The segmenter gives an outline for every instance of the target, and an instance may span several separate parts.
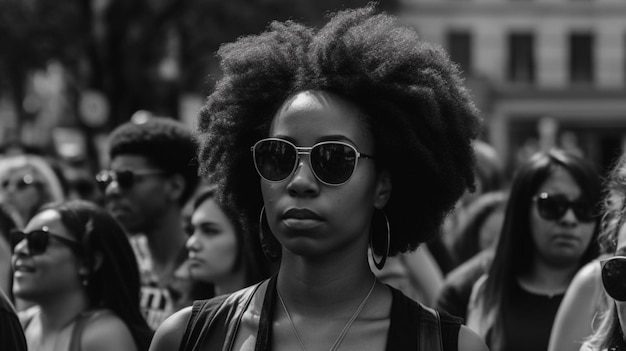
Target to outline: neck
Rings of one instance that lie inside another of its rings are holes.
[[[216,296],[226,294],[232,293],[241,289],[245,287],[246,285],[244,269],[240,267],[236,272],[232,272],[223,279],[219,280],[214,283],[215,291]]]
[[[40,315],[42,330],[47,331],[62,329],[75,319],[77,315],[89,308],[89,302],[86,294],[83,289],[60,296],[58,295],[41,302],[38,303],[41,312]]]
[[[284,250],[278,277],[277,287],[290,310],[311,316],[322,315],[346,314],[350,315],[353,311],[357,300],[361,301],[372,285],[375,277],[369,268],[366,245],[353,253],[340,252],[334,255],[311,259],[303,256],[297,256]]]
[[[532,292],[543,294],[554,295],[564,293],[578,269],[578,265],[572,265],[562,266],[552,265],[538,258],[535,258],[530,273],[519,277],[520,284]]]
[[[161,267],[162,268],[169,266],[175,261],[180,251],[185,245],[187,237],[183,229],[182,215],[180,209],[174,207],[162,214],[150,231],[146,232],[148,248],[155,266],[155,268]]]

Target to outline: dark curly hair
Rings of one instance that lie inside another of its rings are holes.
[[[180,174],[184,177],[186,186],[180,200],[181,205],[187,202],[193,193],[199,181],[196,154],[198,149],[198,145],[191,131],[183,124],[173,119],[160,117],[152,117],[146,122],[141,124],[130,122],[121,125],[112,132],[109,139],[109,158],[112,159],[119,155],[137,155],[145,157],[156,167],[170,174]]]
[[[222,192],[232,194],[245,219],[256,233],[260,211],[263,205],[258,178],[254,169],[250,147],[258,140],[268,136],[271,123],[277,110],[291,95],[308,90],[328,91],[351,101],[365,113],[366,125],[374,136],[377,167],[390,171],[394,191],[385,209],[393,230],[390,248],[391,255],[413,249],[436,234],[444,216],[448,213],[467,187],[473,188],[474,176],[473,172],[474,160],[471,140],[477,137],[481,123],[478,113],[462,83],[457,66],[452,63],[444,51],[421,40],[414,29],[403,25],[394,17],[376,12],[372,4],[365,8],[337,12],[323,28],[316,30],[291,21],[271,23],[267,31],[258,35],[243,37],[234,42],[222,46],[218,52],[224,74],[201,110],[199,124],[201,173]]]

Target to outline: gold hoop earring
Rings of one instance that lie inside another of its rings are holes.
[[[278,261],[281,257],[282,249],[280,242],[276,239],[270,229],[265,216],[265,210],[263,205],[260,213],[259,222],[259,231],[261,247],[264,254],[269,261],[273,263]]]
[[[382,270],[384,266],[389,255],[390,247],[390,224],[388,218],[386,214],[383,210],[377,210],[383,215],[385,223],[386,231],[386,239],[385,250],[382,255],[382,258],[377,263],[375,256],[376,251],[374,247],[374,242],[373,238],[375,234],[376,230],[374,223],[374,216],[372,222],[372,226],[370,230],[369,243],[372,260],[375,266],[378,270]]]

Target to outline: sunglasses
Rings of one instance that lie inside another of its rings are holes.
[[[275,138],[267,138],[256,142],[251,149],[253,153],[254,165],[259,175],[268,182],[281,182],[291,176],[296,170],[301,155],[309,155],[309,166],[317,180],[327,185],[338,186],[347,182],[353,174],[357,166],[359,158],[373,159],[372,156],[360,153],[355,147],[345,142],[333,141],[320,142],[310,147],[298,147],[286,140]]]
[[[38,183],[31,174],[27,174],[22,177],[13,180],[7,179],[3,180],[0,184],[0,188],[4,191],[8,190],[10,186],[19,191],[23,190],[30,186],[38,184]]]
[[[26,240],[29,253],[32,256],[41,254],[45,252],[48,246],[49,241],[51,237],[69,247],[75,251],[79,251],[80,246],[77,241],[66,238],[57,234],[51,233],[47,227],[43,226],[41,230],[36,230],[26,233],[20,231],[14,230],[10,232],[12,252],[14,252],[17,245],[20,241]]]
[[[107,170],[103,170],[98,173],[95,178],[97,183],[103,192],[111,182],[116,181],[121,188],[128,189],[132,188],[136,181],[138,177],[146,176],[151,175],[161,175],[167,173],[161,170],[147,169],[141,169],[137,170],[125,170],[121,171]]]
[[[536,202],[539,215],[544,219],[550,221],[555,221],[561,219],[571,207],[579,221],[584,222],[592,222],[594,219],[594,206],[587,201],[579,199],[571,201],[563,194],[550,194],[543,192],[533,198]]]
[[[601,272],[602,282],[605,290],[608,295],[615,300],[620,301],[626,301],[626,257],[622,256],[615,256],[601,261]]]

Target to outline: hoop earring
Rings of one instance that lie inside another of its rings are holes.
[[[281,245],[278,241],[274,236],[270,229],[265,216],[265,210],[263,205],[260,215],[259,220],[259,231],[261,247],[264,254],[269,261],[273,263],[278,261],[281,257],[281,253],[282,249]]]
[[[377,262],[375,258],[375,251],[373,239],[376,229],[374,224],[374,220],[372,220],[372,226],[370,230],[369,243],[372,260],[375,266],[378,270],[382,270],[385,264],[389,254],[390,248],[390,224],[387,216],[384,210],[377,210],[383,215],[385,223],[386,231],[386,238],[385,251],[384,251],[381,259]]]

